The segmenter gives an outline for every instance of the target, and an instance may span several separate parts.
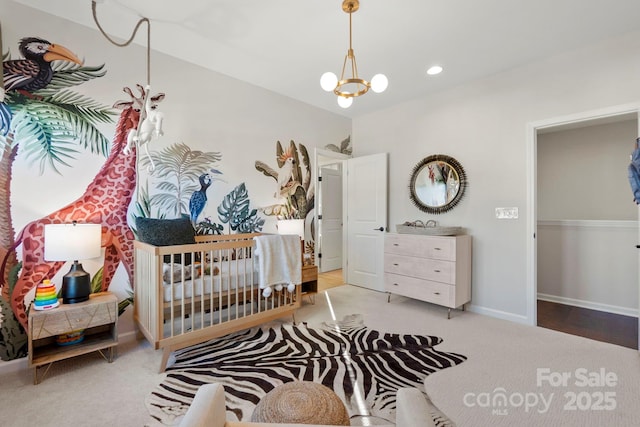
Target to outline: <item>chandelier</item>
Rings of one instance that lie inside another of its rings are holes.
[[[360,78],[358,74],[356,60],[352,46],[352,13],[356,12],[359,8],[359,0],[344,0],[342,3],[342,10],[349,14],[349,49],[345,57],[341,74],[340,79],[332,72],[327,72],[322,75],[320,80],[320,84],[323,90],[336,94],[338,103],[343,108],[348,108],[353,103],[353,98],[366,94],[370,88],[377,93],[383,92],[388,87],[388,78],[383,74],[378,74],[374,75],[370,82]]]

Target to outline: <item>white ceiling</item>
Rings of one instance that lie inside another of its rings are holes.
[[[348,48],[348,15],[341,10],[341,0],[102,0],[97,3],[98,17],[102,26],[112,35],[128,39],[140,16],[151,19],[151,48],[327,110],[350,117],[381,109],[414,98],[421,97],[533,61],[631,31],[640,30],[640,0],[361,0],[359,11],[353,14],[353,45],[360,76],[367,79],[380,72],[389,78],[389,88],[382,94],[370,93],[356,100],[351,108],[344,110],[337,106],[335,96],[321,90],[318,79],[326,70],[339,74]],[[91,12],[91,0],[13,0],[96,29]],[[445,70],[440,76],[427,77],[425,71],[432,64],[441,64]],[[146,46],[146,28],[136,38],[136,42]]]

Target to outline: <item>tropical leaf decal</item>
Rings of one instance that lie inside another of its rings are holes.
[[[241,183],[228,194],[225,197],[217,209],[219,215],[219,219],[224,223],[228,223],[231,230],[243,233],[261,231],[264,224],[264,219],[258,217],[256,209],[250,210],[250,202],[248,192],[245,183]]]
[[[9,131],[11,124],[11,117],[12,115],[8,105],[4,104],[4,102],[0,102],[0,135],[6,136]]]
[[[276,144],[276,159],[279,171],[272,168],[263,161],[255,161],[255,168],[266,176],[271,177],[278,182],[284,163],[285,153],[295,160],[290,170],[291,178],[284,186],[279,182],[277,196],[283,200],[281,203],[259,208],[266,216],[276,216],[280,219],[304,219],[314,208],[315,199],[313,185],[311,181],[310,157],[307,148],[302,144],[296,144],[292,139],[286,151],[279,140]]]
[[[91,287],[91,293],[96,293],[101,292],[102,289],[103,277],[104,268],[102,266],[94,275],[91,280],[90,289]]]
[[[333,144],[326,144],[325,148],[332,151],[348,155],[352,155],[351,140],[349,135],[347,138],[342,141],[341,142],[339,148],[337,145]]]
[[[0,312],[2,312],[2,323],[0,326],[0,360],[7,361],[26,356],[28,348],[27,334],[22,327],[16,318],[13,312],[9,301],[0,296]],[[22,266],[21,261],[10,270],[8,280],[9,294],[12,294],[18,278],[18,273]]]
[[[236,231],[239,225],[249,214],[249,208],[250,202],[248,197],[248,193],[246,189],[245,183],[240,183],[236,188],[226,195],[222,202],[217,209],[220,220],[224,223],[228,223],[232,231]]]
[[[224,228],[223,225],[212,222],[210,218],[206,217],[205,216],[204,220],[195,225],[195,230],[197,235],[221,235]]]
[[[155,151],[150,153],[151,160],[145,156],[141,158],[141,165],[149,166],[152,160],[155,167],[151,176],[164,178],[155,186],[159,193],[151,195],[151,205],[158,206],[160,211],[169,212],[176,216],[189,212],[188,206],[190,195],[199,188],[198,179],[200,175],[208,171],[212,165],[220,161],[223,156],[218,152],[210,152],[194,151],[187,145],[183,143],[175,143],[159,152]]]
[[[84,66],[69,62],[56,61],[51,65],[54,72],[51,82],[46,87],[33,93],[42,96],[49,96],[53,95],[62,89],[81,84],[85,82],[97,78],[102,77],[107,73],[104,69],[104,64],[97,66]]]
[[[247,217],[239,224],[238,229],[238,233],[252,233],[261,231],[265,223],[265,219],[258,216],[257,214],[257,210],[253,209]]]

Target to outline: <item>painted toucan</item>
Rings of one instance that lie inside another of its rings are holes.
[[[83,64],[79,58],[66,48],[60,45],[53,44],[43,39],[32,37],[22,38],[19,44],[19,49],[22,55],[26,59],[10,60],[3,63],[3,70],[4,88],[6,92],[12,90],[16,91],[33,92],[46,87],[50,83],[54,73],[51,66],[51,62],[55,60],[60,60]]]

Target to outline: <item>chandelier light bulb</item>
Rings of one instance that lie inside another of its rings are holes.
[[[320,83],[322,89],[328,92],[332,92],[336,87],[338,82],[338,77],[332,72],[326,72],[321,76]]]
[[[378,74],[374,75],[371,81],[371,88],[375,93],[379,93],[383,92],[387,89],[388,85],[388,81],[387,77],[383,74]]]
[[[348,108],[352,105],[353,101],[353,99],[352,97],[348,97],[338,96],[337,99],[338,105],[343,108]]]
[[[435,75],[439,74],[443,71],[443,67],[438,65],[434,65],[427,70],[427,74],[430,75]]]

